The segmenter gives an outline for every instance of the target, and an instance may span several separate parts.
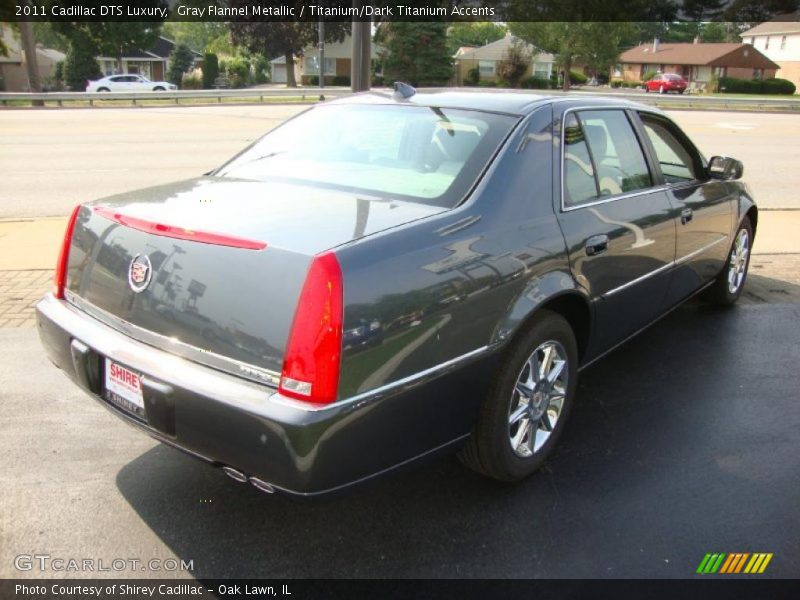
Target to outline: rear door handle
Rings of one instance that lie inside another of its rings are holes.
[[[585,241],[585,251],[588,256],[594,256],[606,252],[608,249],[609,237],[604,234],[602,235],[593,236]]]
[[[684,208],[681,212],[681,223],[685,225],[693,219],[693,210],[690,208]]]

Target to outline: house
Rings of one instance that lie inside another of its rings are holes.
[[[325,43],[324,71],[326,85],[332,85],[334,77],[341,78],[347,78],[348,82],[351,75],[352,37],[348,34],[342,42]],[[303,85],[309,85],[311,77],[319,75],[319,50],[314,46],[309,46],[303,52],[302,56],[295,57],[295,81]],[[286,64],[285,57],[281,56],[270,61],[271,69],[271,82],[276,83],[286,83]],[[371,55],[373,60],[377,60],[380,48],[371,43]]]
[[[793,82],[800,91],[800,12],[782,15],[771,21],[762,23],[740,34],[744,43],[749,44],[775,62],[779,67],[776,76]]]
[[[497,63],[505,58],[509,48],[514,43],[522,44],[531,55],[531,62],[529,70],[526,76],[535,76],[540,78],[549,79],[554,69],[555,59],[553,55],[539,52],[531,45],[510,34],[508,34],[501,39],[480,47],[460,47],[453,57],[455,66],[454,84],[460,86],[469,81],[469,73],[474,69],[478,70],[480,81],[497,81]]]
[[[0,23],[0,38],[8,51],[8,56],[0,56],[0,91],[30,91],[25,55],[21,48],[21,42],[18,35],[12,28],[9,23]],[[36,48],[38,70],[41,83],[45,89],[53,84],[56,64],[64,59],[65,55],[57,50],[45,48],[38,44]]]
[[[122,57],[122,67],[121,72],[118,67],[117,59],[113,57],[103,56],[96,57],[101,71],[105,76],[122,73],[140,74],[154,81],[163,81],[167,75],[170,56],[176,46],[175,42],[160,35],[149,48],[131,51]],[[192,51],[195,58],[195,67],[200,67],[202,62],[202,54]]]
[[[711,79],[713,75],[720,77],[733,77],[745,79],[762,79],[774,77],[779,66],[751,45],[739,43],[702,43],[696,40],[692,43],[661,43],[656,39],[652,44],[643,44],[627,50],[620,55],[619,62],[612,75],[627,81],[640,82],[648,71],[680,74],[690,83],[690,87],[702,89]]]

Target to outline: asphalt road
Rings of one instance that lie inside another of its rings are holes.
[[[263,494],[134,431],[77,390],[44,357],[33,331],[0,330],[0,491],[0,576],[57,576],[61,573],[15,572],[13,558],[22,553],[81,558],[177,558],[193,562],[195,577],[691,577],[706,552],[774,552],[765,577],[800,576],[800,429],[799,376],[800,304],[761,304],[715,312],[693,302],[582,374],[577,404],[557,454],[540,473],[520,485],[500,485],[466,471],[451,457],[393,476],[334,499],[303,502]],[[136,572],[120,574],[157,576],[176,574]]]
[[[220,164],[265,132],[301,110],[304,106],[244,105],[236,106],[39,110],[0,110],[0,163],[4,167],[0,184],[0,218],[59,216],[67,215],[74,204],[120,192],[196,176]],[[724,154],[739,158],[745,162],[745,176],[762,208],[800,208],[800,171],[796,168],[800,147],[800,115],[732,112],[676,111],[671,114],[685,129],[706,155]]]

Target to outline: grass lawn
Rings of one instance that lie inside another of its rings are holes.
[[[299,93],[297,96],[264,97],[262,101],[261,97],[238,97],[222,98],[221,102],[216,98],[190,98],[180,99],[178,104],[172,99],[137,99],[135,104],[130,100],[112,100],[98,99],[93,101],[93,108],[125,108],[133,106],[198,106],[224,104],[304,104],[317,102],[317,97],[313,94],[307,94],[304,99]],[[84,108],[92,106],[88,100],[71,100],[62,102],[64,108]],[[30,100],[11,100],[0,106],[1,107],[32,108]],[[44,101],[45,107],[59,108],[58,101]]]

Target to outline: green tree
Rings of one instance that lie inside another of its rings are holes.
[[[403,81],[415,85],[444,85],[449,81],[453,73],[451,54],[447,46],[446,33],[447,24],[442,22],[386,22],[381,24],[375,40],[383,46],[381,57],[386,82]]]
[[[185,44],[177,44],[170,56],[170,62],[167,77],[169,81],[180,87],[184,73],[188,72],[192,67],[194,63],[194,56],[190,48]]]
[[[482,46],[503,38],[507,31],[505,26],[494,22],[456,22],[451,24],[447,31],[449,52],[452,56],[461,46]]]
[[[227,23],[215,21],[177,21],[175,22],[166,22],[163,27],[163,35],[177,43],[182,43],[187,45],[193,50],[197,52],[202,52],[206,51],[208,45],[221,36],[227,37],[229,32]],[[186,1],[182,3],[186,6]]]
[[[632,25],[626,22],[513,22],[508,26],[513,34],[537,48],[555,55],[559,67],[568,75],[575,64],[584,64],[596,73],[606,70],[616,62],[623,42],[631,37],[634,32]],[[563,78],[563,88],[566,92],[569,88],[569,76]]]
[[[86,81],[101,76],[101,72],[98,64],[95,58],[95,50],[92,44],[84,38],[76,37],[70,42],[63,66],[63,74],[64,82],[68,88],[74,91],[84,91],[86,86]]]
[[[267,22],[259,20],[239,21],[230,23],[231,40],[235,46],[242,46],[252,53],[269,57],[284,56],[286,61],[287,79],[287,87],[297,87],[293,67],[295,55],[301,55],[306,47],[317,44],[318,38],[318,25],[316,21]],[[350,31],[350,22],[325,22],[325,42],[341,42]],[[252,5],[251,0],[230,0],[229,5],[235,8]],[[300,14],[300,5],[305,3],[298,0],[296,4],[297,14]],[[323,5],[327,3],[321,1],[316,4]]]
[[[212,53],[206,53],[204,57],[202,73],[203,71],[203,88],[208,89],[213,88],[215,80],[219,77],[219,63],[217,55]]]

